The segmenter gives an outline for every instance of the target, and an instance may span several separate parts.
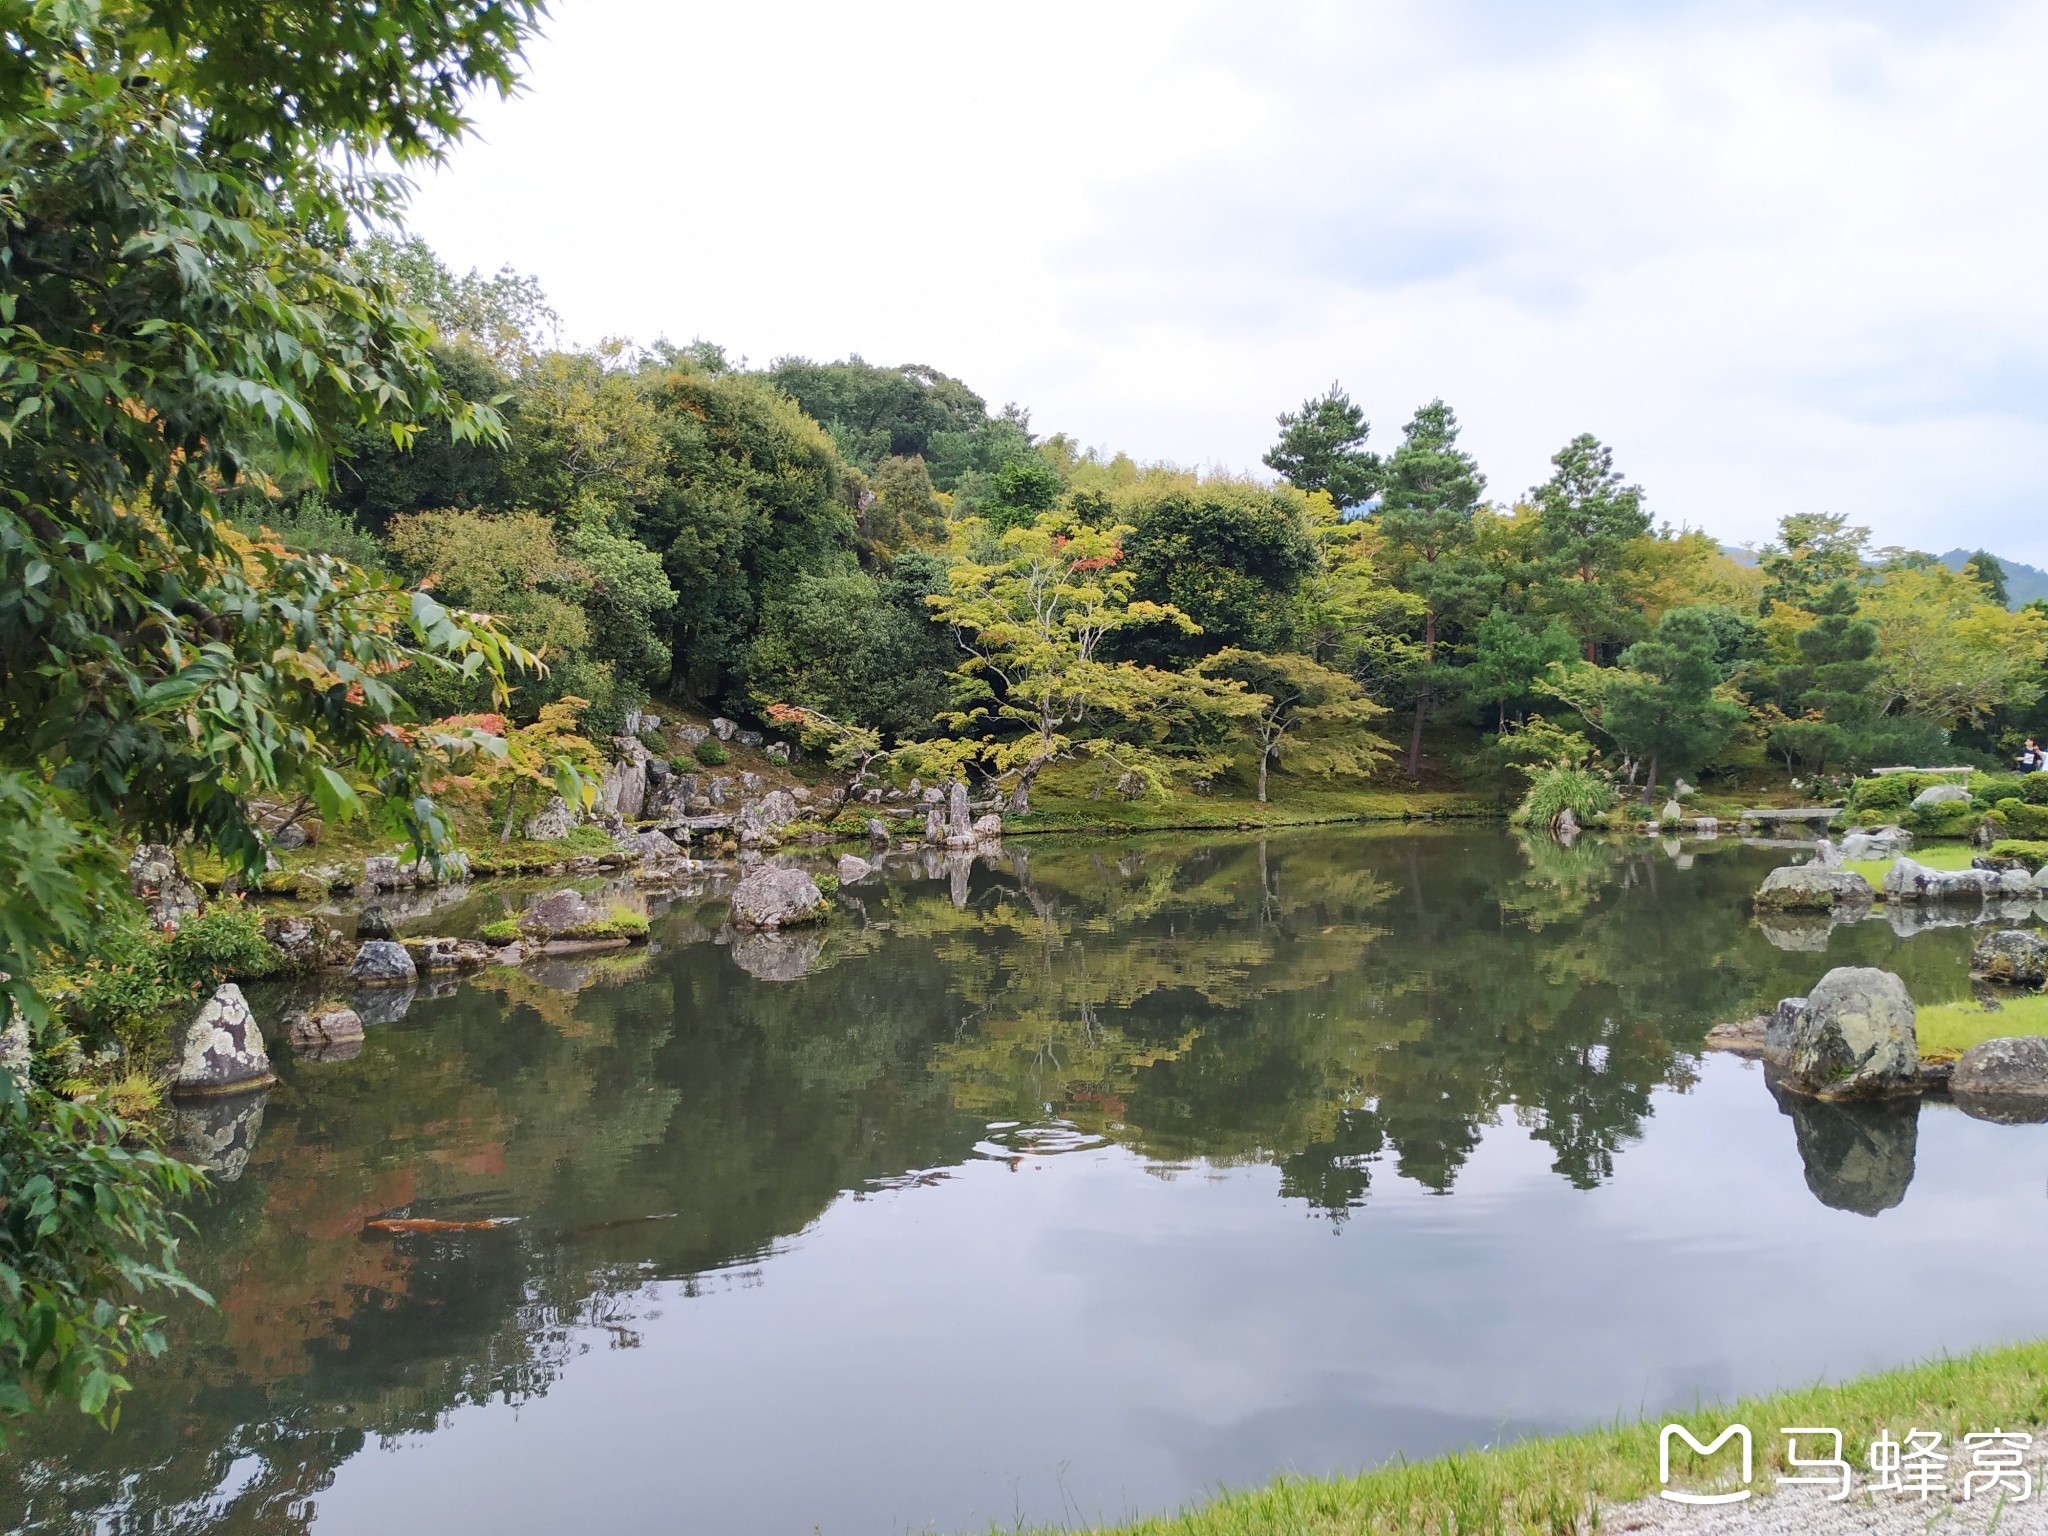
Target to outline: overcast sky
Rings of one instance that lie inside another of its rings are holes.
[[[1439,394],[1456,408],[1497,500],[1545,476],[1549,454],[1580,430],[1608,440],[1661,519],[1761,542],[1788,511],[1845,511],[1889,541],[1935,550],[1973,544],[2048,565],[2048,200],[2048,5],[2030,4],[1422,0],[907,4],[560,0],[519,99],[479,106],[479,136],[420,186],[411,223],[457,267],[510,265],[539,277],[575,341],[705,337],[760,365],[784,354],[928,363],[1031,411],[1034,427],[1150,460],[1255,469],[1280,412],[1341,378],[1389,448],[1415,406]]]

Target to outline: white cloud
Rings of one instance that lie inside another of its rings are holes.
[[[2048,216],[2037,189],[2048,139],[2048,13],[2026,5],[1348,3],[1344,4],[684,4],[669,0],[563,0],[522,99],[480,110],[481,136],[420,190],[414,226],[460,265],[513,265],[539,275],[575,335],[706,336],[760,362],[784,352],[932,363],[1084,440],[1179,462],[1255,466],[1278,412],[1339,376],[1368,407],[1383,446],[1416,404],[1438,393],[1453,402],[1500,497],[1542,478],[1550,451],[1581,429],[1606,437],[1663,517],[1759,540],[1786,511],[1843,510],[1891,540],[1939,549],[1963,542],[2048,564],[2048,305],[2039,276]]]

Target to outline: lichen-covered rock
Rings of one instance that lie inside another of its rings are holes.
[[[641,817],[648,785],[648,765],[652,754],[633,736],[622,736],[614,739],[615,758],[606,767],[600,779],[593,803],[593,811],[627,820],[637,820]]]
[[[2001,878],[1996,872],[1977,869],[1938,871],[1901,856],[1885,874],[1882,888],[1887,902],[1910,902],[1980,900],[2001,891]]]
[[[399,859],[394,855],[373,855],[365,859],[359,887],[372,892],[394,890],[412,885],[412,881],[401,873]]]
[[[2029,1097],[2048,1101],[2048,1036],[2027,1036],[1986,1041],[1967,1049],[1957,1061],[1950,1082],[1951,1091],[1960,1099],[1964,1094],[1987,1098]]]
[[[306,1060],[328,1062],[350,1059],[360,1053],[364,1039],[364,1026],[360,1015],[353,1009],[337,1003],[319,1005],[291,1016],[287,1025],[287,1040],[295,1054]]]
[[[540,810],[525,819],[521,827],[522,836],[531,841],[558,841],[567,837],[569,833],[580,821],[580,817],[560,795],[550,797]]]
[[[355,928],[355,935],[358,940],[389,939],[394,936],[394,921],[390,912],[381,906],[369,905],[358,911]]]
[[[1913,810],[1922,810],[1945,804],[1967,802],[1971,799],[1970,791],[1961,785],[1945,784],[1930,786],[1919,792],[1910,803]]]
[[[714,717],[710,722],[711,730],[721,742],[731,741],[738,729],[736,722],[723,717]]]
[[[153,924],[158,928],[174,930],[188,917],[200,911],[203,903],[199,889],[182,874],[173,850],[165,845],[145,844],[138,847],[127,865],[127,873],[133,894],[145,904]]]
[[[826,900],[810,877],[800,870],[763,863],[748,872],[737,884],[730,899],[733,920],[744,927],[770,929],[799,925],[819,919],[826,911]]]
[[[742,771],[738,776],[740,788],[743,794],[757,794],[764,788],[766,782],[759,774],[749,771]]]
[[[842,854],[837,861],[836,874],[842,887],[857,883],[873,872],[873,865],[867,860],[851,854]]]
[[[950,846],[962,846],[972,841],[973,833],[968,791],[964,782],[955,779],[948,787],[946,839]]]
[[[771,844],[778,839],[783,829],[799,817],[799,808],[789,792],[778,789],[742,807],[735,824],[742,846],[749,847]]]
[[[1001,841],[1003,827],[1000,817],[994,814],[986,814],[974,820],[971,831],[976,842],[990,842]]]
[[[235,1182],[244,1172],[262,1125],[267,1094],[258,1086],[249,1091],[235,1092],[181,1102],[171,1115],[170,1137],[182,1160],[205,1170],[216,1183]]]
[[[1783,1047],[1781,1070],[1789,1087],[1830,1099],[1874,1097],[1918,1089],[1919,1063],[1914,1006],[1899,976],[1870,967],[1839,967],[1827,973],[1806,999],[1806,1004],[1781,1031],[1775,1022],[1767,1037],[1767,1056],[1776,1061],[1781,1040]]]
[[[946,824],[944,816],[938,806],[934,805],[927,810],[923,837],[923,841],[928,845],[943,845],[946,839]]]
[[[311,916],[292,914],[268,917],[263,924],[263,936],[281,955],[286,969],[302,972],[312,971],[340,963],[347,953],[345,940],[325,923]]]
[[[1854,871],[1808,864],[1782,867],[1769,873],[1756,894],[1755,906],[1762,911],[1830,911],[1840,907],[1861,907],[1870,905],[1875,895],[1867,880]]]
[[[363,985],[404,984],[416,980],[417,970],[414,960],[403,945],[393,940],[369,940],[362,944],[345,971],[350,980]]]
[[[736,739],[741,746],[750,749],[759,749],[765,744],[765,738],[762,732],[750,730],[741,730],[736,733]]]
[[[791,761],[792,749],[790,742],[777,741],[767,745],[766,755],[769,761],[778,765],[786,765]]]
[[[589,925],[600,920],[603,914],[591,906],[579,892],[571,889],[563,889],[535,897],[530,900],[517,919],[519,927],[527,933],[545,938]]]
[[[644,869],[667,871],[680,867],[688,861],[683,851],[666,833],[654,829],[627,835],[619,840],[622,850],[636,861]]]
[[[422,937],[403,940],[403,946],[420,971],[477,969],[492,961],[491,947],[480,940],[461,940],[450,937]]]
[[[1980,979],[2012,985],[2038,987],[2048,984],[2048,942],[2039,934],[2025,929],[2003,929],[1987,935],[1976,944],[1972,957],[1971,975]]]
[[[1805,997],[1790,997],[1780,1000],[1771,1014],[1767,1016],[1763,1044],[1764,1058],[1775,1066],[1782,1067],[1789,1061],[1796,1030],[1807,1006]]]
[[[184,1032],[174,1091],[181,1094],[197,1094],[248,1091],[273,1080],[263,1036],[238,985],[225,982],[208,999]]]

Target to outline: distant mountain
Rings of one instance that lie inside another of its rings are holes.
[[[1722,554],[1739,566],[1752,567],[1758,563],[1757,553],[1754,548],[1747,546],[1736,546],[1723,543],[1719,546]]]
[[[2016,608],[2036,598],[2048,598],[2048,572],[2032,566],[1997,556],[2004,571],[2010,607]],[[1974,551],[1958,547],[1941,555],[1938,559],[1950,569],[1960,571]]]

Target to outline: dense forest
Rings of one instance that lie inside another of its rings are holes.
[[[1483,775],[1564,763],[1650,793],[1675,775],[1781,769],[1810,781],[1890,762],[2001,761],[2038,730],[2048,607],[2008,608],[2000,563],[1981,553],[1960,564],[1870,543],[1869,532],[1826,512],[1790,517],[1754,562],[1737,563],[1706,531],[1656,527],[1649,499],[1590,434],[1559,447],[1549,479],[1509,497],[1494,496],[1445,401],[1422,403],[1383,454],[1341,385],[1280,416],[1266,476],[1197,473],[1082,447],[930,366],[786,358],[748,369],[711,344],[550,348],[555,320],[535,282],[512,273],[454,275],[420,241],[377,236],[358,255],[431,325],[440,375],[461,397],[502,414],[502,438],[461,442],[444,426],[402,448],[367,430],[349,442],[326,486],[284,473],[250,477],[225,503],[248,535],[343,558],[497,619],[547,666],[518,680],[516,712],[574,697],[585,734],[602,739],[651,696],[761,720],[779,706],[874,737],[910,764],[989,775],[1014,793],[1052,762],[1090,760],[1128,795],[1183,788],[1269,792],[1268,767],[1304,774]],[[487,681],[416,669],[394,684],[427,719],[484,709]],[[1455,764],[1426,758],[1425,727],[1462,734]]]

